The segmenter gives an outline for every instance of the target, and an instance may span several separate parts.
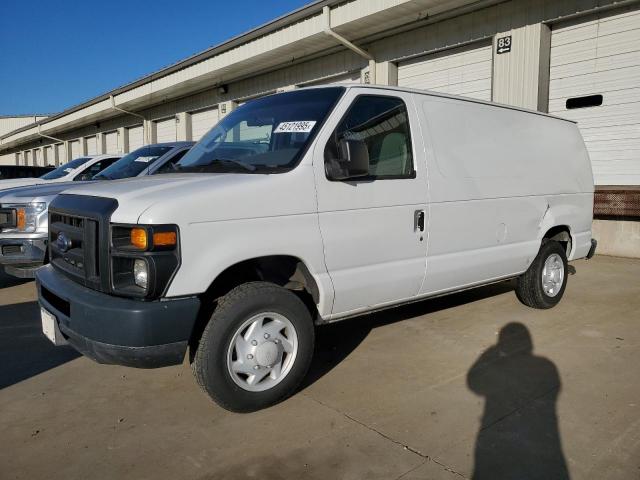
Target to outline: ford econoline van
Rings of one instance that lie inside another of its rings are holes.
[[[313,356],[315,327],[381,309],[509,279],[517,279],[517,296],[527,307],[550,309],[562,299],[567,282],[567,261],[592,256],[596,247],[591,232],[594,187],[590,161],[576,123],[532,111],[441,94],[385,87],[356,85],[316,87],[278,94],[251,101],[224,117],[177,165],[175,173],[80,187],[57,197],[50,206],[49,265],[38,270],[37,281],[44,333],[57,344],[67,343],[97,362],[147,368],[180,364],[188,353],[197,381],[212,399],[228,410],[247,412],[274,404],[293,393],[305,375]]]

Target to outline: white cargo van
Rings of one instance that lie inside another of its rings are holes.
[[[328,86],[288,92],[251,101],[225,117],[179,163],[175,174],[90,185],[56,197],[50,208],[50,265],[36,272],[44,333],[57,344],[67,343],[98,362],[149,368],[182,363],[187,349],[198,382],[217,403],[233,411],[251,411],[276,403],[292,393],[304,377],[313,355],[315,326],[388,307],[517,277],[517,295],[526,306],[549,309],[561,300],[567,281],[567,261],[592,256],[596,247],[591,234],[594,189],[590,161],[576,124],[535,112],[434,93],[373,86]]]

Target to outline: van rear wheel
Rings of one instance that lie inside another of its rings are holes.
[[[562,298],[566,287],[568,266],[565,250],[557,241],[543,240],[540,251],[526,272],[518,278],[516,293],[519,300],[524,304],[532,308],[541,309],[549,309],[558,304]]]
[[[292,292],[276,285],[264,282],[252,282],[237,287],[221,299],[202,335],[192,366],[194,374],[199,384],[214,401],[227,410],[238,412],[249,412],[268,407],[285,399],[295,391],[305,376],[312,359],[314,347],[314,325],[310,314],[304,303]]]

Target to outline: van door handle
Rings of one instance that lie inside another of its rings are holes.
[[[424,210],[416,210],[414,216],[414,231],[417,231],[424,232],[425,226],[425,214]]]

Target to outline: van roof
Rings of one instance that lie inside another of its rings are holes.
[[[481,104],[491,106],[509,109],[542,116],[577,124],[577,122],[572,120],[553,115],[535,110],[495,102],[491,102],[473,98],[442,93],[429,90],[425,90],[406,88],[394,86],[375,85],[351,83],[338,83],[338,84],[311,86],[305,88],[313,89],[326,88],[341,86],[348,88],[361,88],[375,90],[390,90],[409,93],[425,95]]]

